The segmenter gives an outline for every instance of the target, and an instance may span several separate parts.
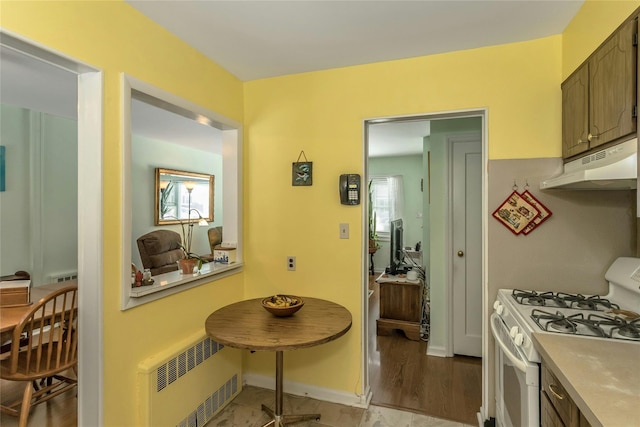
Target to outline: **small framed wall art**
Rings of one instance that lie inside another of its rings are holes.
[[[303,151],[301,151],[297,161],[292,163],[292,186],[311,186],[313,178],[313,166],[312,162],[308,161]],[[304,161],[300,161],[301,157],[304,157]]]

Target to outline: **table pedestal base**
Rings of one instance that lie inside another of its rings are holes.
[[[276,427],[283,427],[287,425],[303,421],[310,420],[320,420],[320,414],[310,414],[292,415],[294,414],[286,415],[277,415],[269,408],[263,404],[261,409],[268,414],[272,419],[262,427],[267,427],[271,426]]]
[[[283,389],[282,385],[283,377],[283,351],[276,351],[276,373],[275,402],[275,412],[263,404],[261,409],[266,412],[272,419],[262,427],[267,427],[271,426],[276,427],[284,427],[289,424],[307,420],[320,420],[321,414],[282,415],[283,399]]]

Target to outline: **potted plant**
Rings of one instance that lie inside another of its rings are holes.
[[[374,252],[380,247],[378,243],[378,236],[376,230],[376,213],[373,209],[373,199],[372,184],[373,180],[370,180],[368,184],[368,196],[369,200],[368,207],[369,231],[369,249]]]
[[[181,270],[183,274],[193,274],[196,264],[199,272],[203,263],[203,259],[197,254],[191,251],[191,246],[193,235],[193,228],[194,224],[190,218],[187,220],[186,229],[184,221],[180,220],[183,242],[180,246],[183,252],[183,258],[178,261]],[[203,225],[207,224],[205,220],[201,218],[199,222],[205,221]]]
[[[183,258],[177,261],[183,274],[192,274],[196,264],[199,272],[204,260],[197,254],[191,251],[191,247],[193,234],[193,228],[194,224],[191,218],[191,211],[195,212],[198,216],[198,226],[207,226],[208,222],[205,220],[197,209],[191,207],[191,193],[195,186],[195,182],[185,181],[184,185],[188,193],[188,204],[186,225],[185,229],[185,222],[182,218],[175,217],[180,223],[182,231],[182,243],[180,246],[183,252]]]
[[[164,219],[168,214],[171,208],[169,201],[170,197],[172,197],[173,183],[172,181],[163,181],[160,185],[161,196],[160,199],[160,219]]]

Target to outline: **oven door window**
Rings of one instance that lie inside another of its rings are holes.
[[[539,427],[539,365],[528,361],[517,348],[506,330],[506,326],[495,313],[491,319],[491,325],[496,344],[496,409],[498,425],[508,427],[516,426],[529,427]]]

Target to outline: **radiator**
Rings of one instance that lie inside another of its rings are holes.
[[[47,283],[56,283],[77,279],[77,272],[69,272],[67,273],[58,273],[50,275]]]
[[[241,373],[241,352],[224,346],[201,334],[198,334],[147,359],[138,365],[140,411],[140,425],[149,426],[202,427],[227,405],[239,392]]]

